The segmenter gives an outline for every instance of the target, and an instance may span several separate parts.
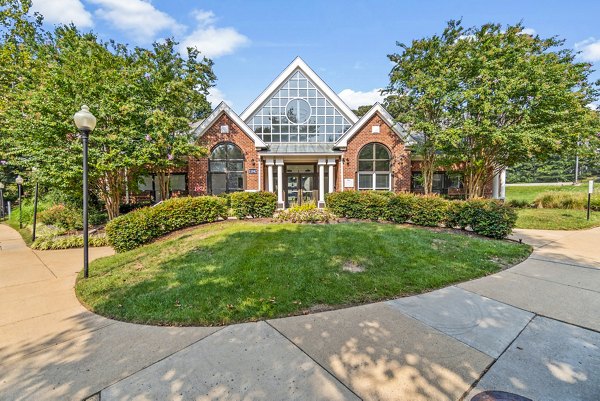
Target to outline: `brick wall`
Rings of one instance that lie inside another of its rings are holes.
[[[258,190],[258,174],[249,174],[249,169],[254,169],[258,170],[258,154],[255,147],[254,141],[244,133],[242,129],[230,118],[225,113],[218,117],[198,141],[198,144],[207,148],[209,152],[219,143],[228,142],[236,144],[242,151],[245,157],[244,166],[246,173],[246,190]],[[208,193],[207,173],[208,171],[208,157],[198,159],[190,158],[188,165],[188,182],[189,190],[191,195],[199,195]],[[229,133],[223,134],[219,131],[222,125],[229,125]]]
[[[410,191],[411,173],[410,153],[405,147],[401,139],[379,115],[375,114],[369,121],[365,123],[359,132],[358,132],[350,139],[344,157],[344,178],[354,179],[355,189],[358,188],[357,176],[358,160],[358,154],[365,144],[375,142],[381,143],[386,146],[390,151],[392,155],[391,165],[392,173],[392,188],[394,192],[405,192]],[[380,133],[376,134],[370,133],[373,125],[380,125]],[[342,188],[343,182],[338,187]]]

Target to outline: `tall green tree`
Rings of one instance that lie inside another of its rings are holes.
[[[464,32],[459,21],[450,21],[442,34],[426,38],[413,40],[411,44],[397,43],[402,51],[388,56],[391,62],[395,64],[390,73],[390,83],[383,93],[388,95],[385,102],[390,113],[409,130],[419,134],[420,141],[414,145],[414,154],[420,158],[424,192],[428,195],[432,190],[433,174],[440,162],[439,151],[441,140],[451,126],[452,114],[449,105],[458,87],[457,73],[450,66],[456,64],[458,56],[454,46]]]
[[[428,83],[423,86],[429,104],[444,116],[428,151],[442,154],[446,165],[459,165],[463,169],[466,194],[470,198],[482,196],[494,176],[503,169],[533,157],[543,160],[546,156],[571,151],[577,142],[577,137],[588,137],[596,132],[590,108],[585,107],[597,97],[597,85],[589,82],[591,64],[575,62],[575,52],[563,47],[564,42],[555,37],[546,39],[525,34],[521,24],[504,27],[494,23],[464,30],[460,21],[450,21],[441,38],[448,38],[440,44],[439,54],[424,61],[421,57],[412,57],[407,48],[392,71],[390,89],[392,110],[397,106],[399,122],[415,113],[410,108],[419,92],[411,90],[413,81]],[[434,80],[436,72],[442,75],[438,83],[442,89],[438,90],[429,83]],[[427,46],[437,46],[441,41],[436,37],[424,40]],[[422,132],[424,127],[415,124],[413,128]]]
[[[208,90],[213,85],[216,78],[212,69],[213,62],[206,58],[200,58],[199,52],[192,48],[187,49],[187,58],[183,59],[176,49],[177,43],[170,39],[163,42],[153,44],[152,50],[136,49],[136,60],[141,90],[141,101],[144,107],[145,140],[137,149],[137,156],[143,160],[146,169],[157,175],[161,199],[168,199],[170,171],[184,164],[189,157],[198,157],[206,154],[206,150],[195,144],[191,132],[190,123],[205,117],[211,111],[210,104],[207,100]]]

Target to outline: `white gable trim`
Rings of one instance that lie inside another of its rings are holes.
[[[334,148],[346,148],[349,140],[377,113],[403,141],[406,139],[406,133],[402,130],[389,113],[378,101],[374,106],[353,125],[335,144]],[[374,134],[375,137],[380,134]]]
[[[299,57],[298,57],[268,86],[240,115],[241,119],[245,121],[260,109],[267,100],[276,93],[277,90],[299,69],[315,86],[352,124],[355,124],[359,119],[352,111],[332,89]]]
[[[222,114],[226,114],[230,118],[241,128],[244,133],[254,141],[255,147],[264,149],[268,148],[267,146],[254,132],[225,102],[221,102],[206,119],[199,123],[199,124],[193,131],[196,138],[200,138],[213,124]]]

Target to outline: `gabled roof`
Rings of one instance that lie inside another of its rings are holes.
[[[299,57],[298,56],[258,97],[240,114],[241,119],[246,121],[259,110],[268,99],[272,97],[285,82],[298,70],[299,70],[314,84],[316,88],[322,92],[325,97],[353,124],[357,122],[358,118],[352,111],[332,89]]]
[[[254,141],[256,148],[267,148],[267,146],[254,132],[225,102],[221,102],[211,113],[207,118],[199,123],[194,123],[193,126],[198,125],[192,130],[195,138],[201,137],[213,124],[222,114],[226,114],[230,118],[241,128],[244,133]]]
[[[347,147],[349,140],[377,113],[391,128],[403,141],[409,140],[409,135],[400,125],[395,122],[393,118],[385,108],[381,104],[377,102],[374,106],[355,123],[335,144],[333,148],[342,148]]]

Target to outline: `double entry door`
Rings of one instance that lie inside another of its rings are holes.
[[[297,166],[287,166],[286,171],[287,190],[286,188],[287,207],[291,207],[297,205],[316,202],[316,178],[314,170],[314,165],[301,165]]]

